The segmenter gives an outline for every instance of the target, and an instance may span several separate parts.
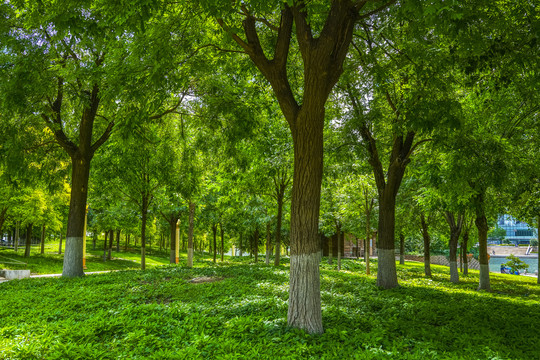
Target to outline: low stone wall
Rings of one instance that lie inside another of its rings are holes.
[[[0,277],[2,277],[6,279],[7,280],[19,279],[28,278],[30,277],[30,270],[0,270]]]
[[[447,257],[442,255],[435,255],[430,257],[430,262],[435,265],[450,266],[450,263]],[[480,269],[480,265],[478,261],[474,257],[470,256],[468,258],[468,268],[478,270]],[[424,262],[424,257],[416,255],[404,255],[406,261],[413,261]],[[458,269],[460,266],[460,261],[458,256]]]

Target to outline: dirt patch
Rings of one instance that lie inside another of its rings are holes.
[[[200,283],[209,283],[214,282],[221,281],[224,279],[221,277],[208,277],[204,276],[202,277],[197,277],[190,280],[190,281],[188,282],[197,284]]]

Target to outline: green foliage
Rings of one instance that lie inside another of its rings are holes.
[[[525,270],[529,268],[529,265],[524,262],[520,259],[512,254],[506,257],[509,261],[505,263],[501,264],[501,265],[509,267],[511,269],[511,273],[515,273],[520,271],[521,270]]]
[[[378,290],[373,277],[363,275],[363,262],[344,260],[342,271],[338,274],[323,263],[321,274],[322,305],[326,332],[321,335],[310,335],[286,326],[288,290],[288,266],[273,267],[228,261],[222,265],[212,265],[207,262],[196,262],[196,268],[168,267],[144,271],[126,271],[88,276],[78,279],[31,279],[0,284],[0,358],[19,359],[45,358],[50,359],[81,358],[215,359],[240,358],[276,359],[299,358],[329,359],[338,358],[377,359],[493,359],[498,358],[531,359],[536,357],[535,327],[540,321],[540,315],[535,309],[540,299],[540,291],[534,284],[534,279],[492,274],[492,285],[496,293],[475,292],[478,273],[474,271],[458,285],[450,283],[443,267],[433,266],[433,278],[425,279],[422,264],[409,264],[397,267],[402,288],[388,291]]]

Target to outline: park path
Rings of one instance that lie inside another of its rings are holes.
[[[32,274],[31,273],[30,278],[41,278],[56,277],[60,277],[63,275],[61,274]],[[107,273],[116,271],[120,271],[118,270],[108,270],[104,271],[86,272],[85,271],[85,275],[89,275]],[[9,281],[11,281],[4,278],[0,277],[0,283]]]

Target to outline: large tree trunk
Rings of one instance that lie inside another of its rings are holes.
[[[25,252],[24,257],[29,257],[30,255],[31,245],[32,227],[32,223],[31,223],[27,226],[26,241],[25,248]]]
[[[121,230],[117,230],[116,235],[116,251],[119,252],[120,252],[120,236]]]
[[[458,215],[457,222],[454,216],[451,212],[446,211],[444,214],[446,220],[450,228],[449,251],[450,249],[450,281],[454,283],[459,283],[459,275],[457,265],[457,247],[462,227],[463,221],[463,215]]]
[[[425,217],[423,213],[420,214],[421,224],[421,229],[424,242],[424,269],[425,275],[426,277],[430,277],[432,276],[430,264],[430,241],[431,241],[429,233],[428,225],[425,219]]]
[[[44,254],[45,250],[45,238],[46,224],[42,225],[42,229],[41,233],[40,242],[41,247],[40,252],[42,254]]]
[[[290,281],[288,319],[289,326],[301,328],[311,333],[319,333],[323,332],[320,293],[320,275],[319,270],[320,256],[318,236],[318,227],[323,160],[323,140],[324,106],[318,110],[305,107],[311,111],[302,112],[296,121],[297,131],[293,131],[294,147],[294,170],[291,211],[291,229],[290,242],[291,246],[290,265]]]
[[[378,236],[378,259],[377,286],[381,287],[384,289],[389,289],[397,287],[398,285],[394,246],[395,222],[395,196],[389,188],[383,192],[379,199],[379,213]]]
[[[78,150],[72,157],[72,182],[70,206],[69,210],[67,231],[62,276],[65,277],[78,277],[84,275],[83,264],[83,241],[84,223],[86,212],[87,193],[89,177],[91,154],[84,155]]]
[[[213,263],[216,263],[217,251],[217,238],[216,240],[217,234],[217,224],[213,224],[215,225],[212,225],[213,239]]]
[[[188,235],[187,266],[189,267],[193,267],[193,258],[194,254],[193,241],[194,219],[195,205],[190,199],[189,204],[189,224]]]
[[[224,260],[224,230],[221,222],[220,224],[220,233],[221,247],[220,251],[221,259],[220,259],[222,263]]]
[[[400,254],[399,261],[401,265],[404,265],[405,263],[404,254],[405,256],[405,249],[404,242],[405,238],[403,233],[400,233]]]
[[[480,200],[478,206],[477,205],[475,224],[478,230],[479,254],[480,272],[480,276],[478,290],[483,290],[490,291],[489,261],[488,257],[487,248],[487,238],[488,226],[486,217],[484,212],[483,205],[483,195],[480,195],[476,198]]]

